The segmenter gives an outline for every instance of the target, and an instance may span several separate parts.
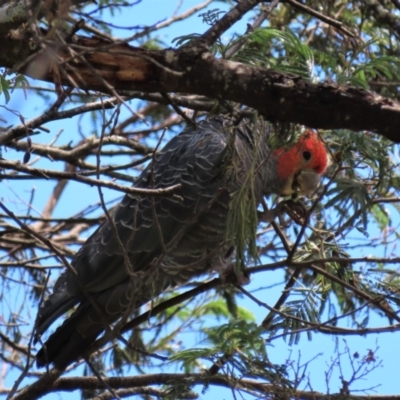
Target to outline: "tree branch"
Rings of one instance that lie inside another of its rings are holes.
[[[120,44],[111,45],[103,40],[94,38],[74,37],[73,42],[70,46],[78,55],[72,59],[69,51],[64,45],[56,48],[60,64],[64,61],[64,69],[59,78],[64,85],[70,85],[70,81],[81,82],[85,89],[107,91],[104,82],[115,90],[136,90],[149,93],[154,92],[176,92],[201,95],[213,98],[222,98],[244,104],[257,110],[268,119],[272,121],[283,121],[297,123],[316,128],[364,130],[374,131],[395,142],[400,142],[400,103],[359,88],[341,86],[331,83],[311,83],[298,76],[282,73],[216,58],[203,47],[190,47],[177,50],[151,51]],[[52,82],[51,61],[48,54],[39,53],[23,71],[30,76]],[[0,56],[0,65],[10,67],[27,55],[22,52],[18,55],[7,49],[15,49],[11,44]],[[21,41],[19,45],[29,46]]]
[[[181,382],[186,380],[189,385],[199,384],[208,384],[227,387],[232,387],[233,383],[227,376],[220,375],[212,376],[205,374],[197,374],[161,373],[127,377],[116,377],[106,378],[102,379],[112,388],[127,388],[140,387],[150,385],[169,385],[174,382]],[[234,380],[234,385],[236,389],[254,389],[263,394],[288,395],[300,400],[313,400],[326,398],[326,394],[312,391],[291,390],[290,388],[283,389],[275,384],[264,383],[256,380],[239,378]],[[102,383],[95,377],[74,377],[70,378],[60,378],[53,383],[45,392],[39,393],[42,394],[58,391],[66,391],[70,392],[79,389],[103,389]],[[368,400],[399,400],[399,396],[393,395],[368,395]],[[14,400],[31,400],[37,398],[38,390],[30,392],[27,389],[24,396],[17,395]],[[365,400],[366,395],[347,395],[346,400]],[[340,395],[331,394],[329,398],[340,398]],[[33,397],[26,397],[30,394]]]
[[[64,172],[40,169],[26,166],[18,162],[14,162],[5,160],[0,160],[0,167],[12,169],[31,174],[32,175],[48,179],[50,177],[58,179],[67,179],[72,181],[76,181],[88,184],[91,186],[110,188],[125,193],[130,193],[138,195],[162,196],[169,195],[174,196],[174,192],[179,189],[180,185],[175,185],[168,188],[160,189],[144,189],[133,187],[129,187],[106,181],[99,180],[76,174],[72,174]]]
[[[263,2],[260,0],[242,0],[234,7],[228,12],[220,19],[216,22],[202,35],[200,40],[207,46],[211,46],[221,35],[231,27],[238,21],[249,11],[254,8],[257,4]]]

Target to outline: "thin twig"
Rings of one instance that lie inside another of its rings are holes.
[[[251,25],[248,26],[246,33],[252,32],[253,30],[257,28],[268,18],[271,13],[278,5],[280,0],[273,0],[260,14],[254,21]],[[224,55],[228,60],[230,58],[240,50],[246,42],[246,39],[240,40],[227,50]]]
[[[84,183],[91,185],[89,186],[105,187],[125,193],[146,196],[163,196],[170,195],[174,196],[174,192],[182,186],[179,184],[166,188],[158,189],[146,189],[133,187],[129,187],[106,181],[102,181],[86,177],[81,175],[68,173],[57,171],[41,169],[26,166],[18,162],[14,162],[5,160],[0,160],[0,167],[16,170],[44,178],[52,177],[59,179],[67,179]]]
[[[255,6],[261,2],[261,0],[242,0],[234,7],[229,11],[204,33],[201,37],[201,39],[196,40],[195,43],[199,41],[203,42],[206,46],[210,46],[226,31],[235,23],[243,17],[248,11],[252,10]],[[188,46],[194,46],[191,42]]]
[[[291,5],[317,18],[331,26],[335,27],[335,28],[344,33],[348,36],[354,38],[355,36],[352,32],[345,27],[344,27],[343,23],[325,15],[305,5],[294,0],[280,0],[283,2],[281,3],[286,3]]]

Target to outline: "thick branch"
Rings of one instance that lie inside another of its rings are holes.
[[[265,394],[270,394],[292,396],[297,399],[312,400],[326,398],[326,394],[317,392],[286,389],[282,389],[278,385],[265,383],[259,381],[248,379],[239,379],[230,381],[227,377],[222,375],[210,376],[206,374],[172,374],[163,373],[129,377],[118,377],[104,378],[104,382],[112,388],[125,388],[140,387],[146,385],[157,385],[179,383],[185,382],[188,384],[208,384],[227,387],[234,387],[237,389],[252,389]],[[60,378],[54,382],[53,386],[49,386],[47,392],[36,390],[29,393],[29,387],[25,391],[24,396],[19,395],[14,398],[20,400],[27,399],[29,394],[35,396],[30,398],[37,398],[37,394],[42,394],[56,391],[73,391],[79,389],[103,389],[102,383],[95,377],[73,377],[71,378]],[[398,400],[400,396],[390,395],[368,395],[368,399],[375,400]],[[361,400],[366,398],[366,396],[348,395],[347,399]],[[333,395],[329,398],[341,398],[340,395]]]
[[[400,103],[359,88],[343,87],[330,83],[313,84],[297,76],[286,74],[216,58],[201,47],[189,47],[178,50],[150,51],[131,47],[123,44],[117,45],[104,42],[99,39],[74,37],[71,47],[78,55],[72,59],[65,45],[55,49],[57,55],[61,81],[65,86],[74,82],[82,88],[109,91],[110,87],[116,90],[138,90],[144,92],[176,92],[201,95],[234,101],[252,107],[269,120],[299,123],[316,128],[364,130],[374,131],[396,142],[400,142]],[[53,81],[54,62],[48,52],[39,52],[26,68],[25,73],[39,79]],[[11,67],[21,59],[9,50],[0,55],[0,65]]]

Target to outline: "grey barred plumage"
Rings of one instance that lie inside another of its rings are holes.
[[[263,195],[281,192],[287,185],[286,178],[278,177],[276,156],[268,147],[268,129],[258,122],[255,130],[247,121],[235,128],[228,119],[215,118],[198,123],[197,128],[188,128],[167,143],[133,185],[142,188],[164,188],[177,184],[182,184],[177,193],[181,198],[126,195],[112,215],[113,223],[106,221],[96,230],[78,252],[72,262],[77,277],[67,269],[59,278],[52,294],[39,311],[37,333],[42,334],[55,319],[77,304],[77,309],[49,338],[37,355],[37,366],[53,363],[57,368],[63,368],[78,358],[105,328],[105,324],[112,324],[124,313],[131,312],[157,296],[168,288],[181,285],[197,275],[221,269],[221,265],[231,262],[232,243],[227,235],[227,221],[232,194],[241,188],[249,172],[253,173],[254,201],[259,202]],[[118,233],[119,242],[114,233],[114,227]]]

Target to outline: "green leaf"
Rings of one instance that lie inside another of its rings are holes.
[[[0,93],[3,93],[5,97],[6,105],[10,100],[10,95],[9,91],[10,87],[10,82],[6,79],[5,79],[3,75],[0,75]]]

